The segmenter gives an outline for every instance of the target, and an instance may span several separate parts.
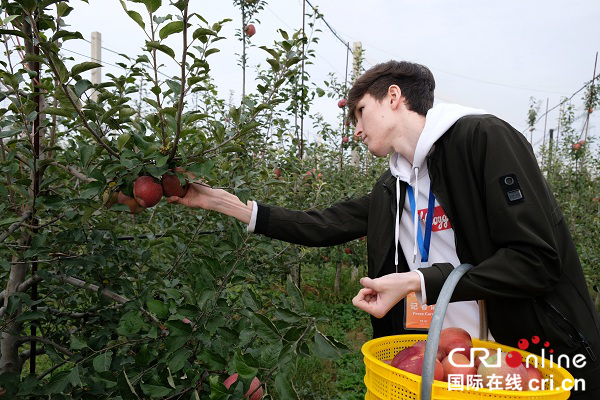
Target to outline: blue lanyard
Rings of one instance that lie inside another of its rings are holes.
[[[423,237],[420,223],[418,224],[418,231],[417,236],[418,244],[421,255],[421,262],[428,262],[433,219],[435,198],[430,186],[428,206],[428,210],[425,225],[425,236]],[[415,218],[415,212],[417,212],[416,208],[414,192],[412,187],[408,184],[407,189],[409,198],[409,202],[413,219]]]

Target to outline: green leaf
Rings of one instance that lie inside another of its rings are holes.
[[[282,374],[278,374],[275,379],[275,391],[279,394],[279,398],[289,400],[295,399],[299,399],[298,393],[296,391],[290,379],[286,375]]]
[[[86,169],[92,156],[95,150],[95,146],[91,145],[84,145],[80,147],[80,148],[81,165]]]
[[[317,330],[314,337],[314,352],[317,357],[325,359],[332,359],[337,358],[340,354],[339,350],[335,346],[331,341]]]
[[[30,321],[41,320],[45,319],[45,315],[42,312],[38,311],[28,311],[21,314],[16,318],[16,322],[21,322]]]
[[[50,42],[54,42],[60,39],[64,40],[63,41],[75,39],[83,39],[83,35],[79,32],[74,32],[63,30],[59,30],[61,31],[56,32],[49,41]]]
[[[79,373],[79,366],[75,366],[69,375],[69,380],[72,386],[74,386],[83,387],[83,386]]]
[[[109,371],[112,360],[112,358],[113,352],[109,350],[100,354],[93,359],[93,366],[97,373],[98,372],[104,372]]]
[[[123,134],[121,134],[117,139],[117,146],[120,151],[127,143],[130,139],[131,138],[131,134],[125,133]]]
[[[43,111],[44,114],[61,116],[66,118],[70,118],[73,116],[73,112],[62,108],[50,107],[46,107]]]
[[[128,16],[132,19],[143,29],[145,29],[145,24],[141,15],[135,11],[131,10],[127,10],[126,13],[127,11]]]
[[[141,3],[145,5],[149,13],[153,13],[156,12],[161,5],[162,1],[160,0],[133,0],[133,2],[137,3]]]
[[[29,37],[24,33],[18,30],[0,29],[0,34],[7,35],[18,36],[23,38],[29,40]]]
[[[173,21],[165,25],[161,30],[160,28],[159,35],[160,39],[162,40],[166,38],[172,34],[182,32],[184,29],[184,25],[183,21]]]
[[[81,98],[82,94],[86,91],[91,87],[92,87],[92,83],[88,80],[84,79],[80,79],[74,86],[74,91],[75,95],[79,98]]]
[[[71,70],[71,75],[75,76],[81,73],[95,68],[99,68],[102,67],[102,64],[95,62],[86,61],[78,64],[74,65]]]
[[[212,36],[216,36],[216,34],[214,31],[207,28],[200,27],[193,32],[193,39],[197,39],[201,36],[207,36],[211,35]]]
[[[74,335],[71,335],[70,344],[71,349],[78,350],[82,349],[87,347],[87,343],[82,339]]]
[[[254,317],[253,324],[256,330],[258,335],[262,338],[266,340],[278,340],[282,337],[279,332],[273,323],[266,317],[258,313],[254,313]]]
[[[168,305],[161,301],[153,299],[149,299],[146,303],[147,303],[148,310],[155,315],[160,319],[166,319],[169,315],[169,310]]]
[[[184,367],[187,360],[191,356],[191,351],[185,348],[181,348],[174,353],[173,356],[169,362],[169,366],[170,370],[174,373],[180,370]]]
[[[59,394],[63,393],[68,385],[71,381],[70,371],[61,371],[53,374],[51,381],[48,383],[44,384],[44,393],[48,395],[53,394]]]
[[[153,49],[158,50],[168,55],[172,58],[175,58],[175,55],[174,50],[167,46],[155,41],[146,41],[146,46],[149,50]]]
[[[144,393],[149,396],[154,397],[160,397],[167,396],[170,392],[171,394],[172,389],[162,386],[153,385],[149,384],[141,383],[141,388]]]
[[[301,312],[305,310],[304,302],[302,294],[299,289],[293,281],[289,275],[286,284],[286,289],[289,301],[295,311]]]
[[[241,354],[240,352],[236,352],[234,356],[233,364],[235,369],[238,373],[240,377],[244,379],[248,379],[252,378],[257,375],[258,369],[258,362],[249,354]]]
[[[279,319],[287,322],[294,323],[298,322],[303,318],[294,312],[288,309],[282,308],[277,308],[275,311],[275,317]]]

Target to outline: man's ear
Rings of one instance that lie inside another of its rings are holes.
[[[402,95],[401,89],[396,85],[390,85],[388,89],[388,97],[389,103],[394,109],[398,107],[400,105],[404,103],[404,98]]]

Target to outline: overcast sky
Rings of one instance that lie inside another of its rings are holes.
[[[390,59],[407,60],[421,63],[430,67],[436,78],[436,98],[440,101],[453,102],[484,109],[506,120],[520,131],[525,130],[530,97],[534,97],[541,102],[540,112],[545,112],[547,100],[550,108],[556,106],[563,97],[569,97],[593,77],[595,56],[600,47],[600,0],[513,0],[493,1],[471,0],[431,0],[427,1],[385,0],[309,0],[312,5],[317,6],[329,24],[345,42],[362,41],[367,67]],[[101,31],[104,48],[131,55],[140,54],[145,38],[139,27],[127,17],[118,0],[89,0],[90,5],[77,1],[70,1],[76,10],[66,20],[74,30],[78,30],[89,40],[92,31]],[[221,32],[228,38],[218,44],[222,52],[209,57],[213,76],[225,99],[231,90],[238,99],[241,91],[241,71],[235,59],[242,46],[233,33],[240,28],[241,17],[230,0],[210,1],[190,0],[191,7],[211,23],[224,18],[234,19]],[[271,45],[278,36],[276,32],[279,27],[290,32],[302,25],[302,0],[272,0],[257,17],[257,32],[251,42],[256,45]],[[315,48],[317,55],[313,65],[307,67],[313,81],[322,82],[329,72],[335,72],[343,82],[346,65],[346,48],[321,22],[320,42]],[[336,101],[319,102],[319,111],[334,118],[338,111]],[[87,55],[90,51],[88,43],[69,41],[64,48]],[[265,53],[261,51],[250,52],[250,64],[265,64]],[[534,144],[539,144],[543,138],[544,119],[533,134]],[[113,64],[120,59],[116,54],[103,50],[103,62]],[[547,128],[557,127],[558,109],[548,114]],[[583,115],[582,92],[573,98],[578,114]],[[599,109],[591,119],[590,132],[596,133]],[[143,5],[128,2],[128,7],[143,12]],[[157,14],[174,13],[174,9],[164,6]],[[118,69],[107,65],[102,72],[119,73]],[[576,122],[576,128],[583,127],[584,117]],[[81,56],[70,53],[79,62],[85,59]],[[175,73],[167,68],[166,73]]]

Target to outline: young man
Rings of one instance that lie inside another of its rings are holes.
[[[340,202],[324,210],[297,211],[251,202],[243,204],[236,196],[194,184],[184,199],[172,198],[172,202],[219,211],[249,224],[250,231],[289,242],[311,246],[335,245],[366,235],[368,240],[368,278],[360,279],[364,287],[352,301],[356,306],[370,313],[375,337],[405,333],[404,320],[407,294],[414,292],[423,304],[435,304],[443,283],[453,268],[465,262],[474,265],[455,288],[443,327],[460,326],[477,338],[479,327],[479,300],[486,300],[490,332],[495,341],[514,347],[523,339],[540,338],[542,343],[549,342],[554,355],[583,356],[586,362],[581,368],[570,365],[569,371],[577,378],[585,380],[586,392],[573,392],[572,398],[600,399],[600,319],[589,295],[576,250],[561,212],[539,169],[531,148],[522,135],[505,122],[480,110],[445,104],[433,106],[435,81],[428,68],[414,63],[390,61],[373,67],[358,79],[349,92],[348,107],[357,124],[355,133],[377,157],[390,156],[390,169],[381,176],[370,193],[361,198]],[[541,347],[528,350],[540,353]]]

